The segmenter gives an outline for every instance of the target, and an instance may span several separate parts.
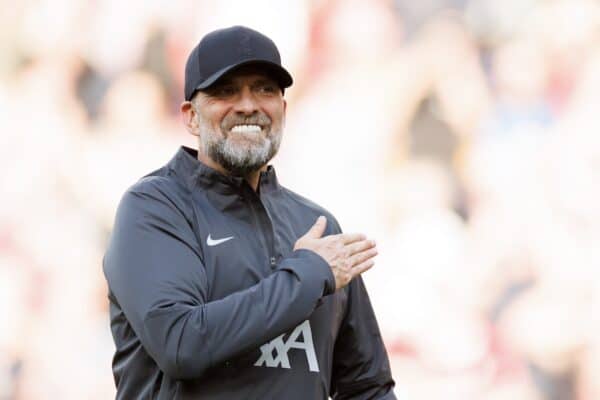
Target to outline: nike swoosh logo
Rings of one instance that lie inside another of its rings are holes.
[[[212,239],[210,234],[209,234],[206,242],[208,246],[215,246],[225,242],[234,238],[234,236],[232,236],[220,239]]]

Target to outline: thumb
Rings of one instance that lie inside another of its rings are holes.
[[[324,234],[327,223],[327,219],[323,216],[319,216],[314,224],[305,235],[306,237],[315,238],[319,238]]]

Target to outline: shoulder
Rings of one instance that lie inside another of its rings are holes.
[[[280,186],[282,195],[289,201],[295,204],[299,207],[302,208],[313,217],[313,220],[322,215],[326,217],[328,221],[328,225],[332,223],[332,232],[328,233],[340,233],[342,230],[338,221],[330,211],[311,200],[285,187]]]
[[[164,166],[142,177],[127,189],[126,193],[146,193],[150,194],[155,193],[161,193],[164,195],[175,194],[178,188],[178,183],[173,174],[171,174],[168,167]]]
[[[190,206],[186,188],[178,181],[174,175],[170,174],[168,167],[163,167],[141,178],[127,189],[122,197],[120,207],[126,205],[130,207],[141,207],[152,204],[165,208],[169,208],[181,214],[187,216]]]

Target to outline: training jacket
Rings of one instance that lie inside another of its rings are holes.
[[[109,286],[111,328],[116,347],[112,365],[118,399],[288,399],[395,399],[388,359],[363,281],[359,276],[343,289],[335,291],[335,279],[326,261],[311,250],[292,250],[296,240],[306,233],[320,214],[327,217],[326,235],[341,233],[339,225],[327,211],[280,185],[272,167],[260,175],[259,190],[255,192],[244,179],[225,176],[198,161],[196,150],[182,147],[167,165],[143,178],[126,191],[119,205],[114,227],[102,266]]]

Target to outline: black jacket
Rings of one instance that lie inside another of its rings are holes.
[[[327,235],[341,232],[337,222],[327,211],[278,184],[273,168],[261,173],[258,194],[243,179],[224,176],[199,162],[195,150],[182,147],[167,165],[141,179],[124,194],[118,209],[114,228],[104,260],[104,272],[109,285],[111,328],[116,346],[113,367],[118,399],[304,399],[395,399],[388,360],[362,278],[355,279],[343,290],[335,291],[335,281],[328,265],[320,256],[309,250],[292,251],[295,241],[311,227],[319,215],[327,216]]]

